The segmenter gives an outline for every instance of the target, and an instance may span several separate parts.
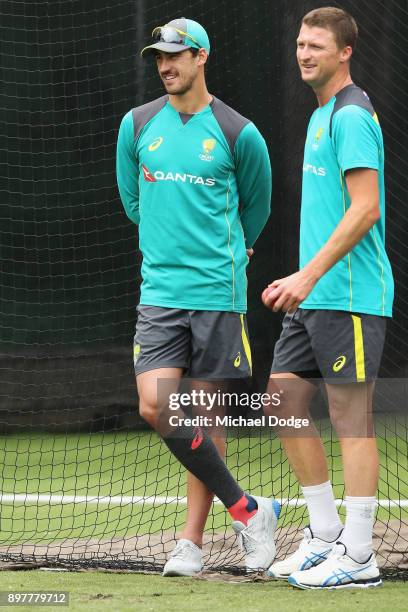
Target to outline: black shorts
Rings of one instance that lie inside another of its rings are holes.
[[[189,377],[201,379],[223,379],[246,378],[252,376],[252,363],[246,318],[244,314],[232,312],[188,310],[155,306],[139,305],[134,345],[134,366],[136,375],[149,370],[174,367],[182,368]]]
[[[282,333],[275,347],[274,356],[271,373],[293,373],[311,378],[322,377],[329,383],[366,382],[377,378],[383,350],[386,330],[386,317],[332,310],[311,310],[299,308],[292,314],[286,314],[283,323]]]

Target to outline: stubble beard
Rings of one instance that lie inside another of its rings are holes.
[[[194,78],[190,78],[187,82],[180,86],[177,90],[169,91],[165,82],[165,87],[168,94],[170,95],[177,96],[181,96],[185,94],[191,90],[194,82]]]

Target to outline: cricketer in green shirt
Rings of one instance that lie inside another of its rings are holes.
[[[139,246],[143,256],[140,304],[183,309],[246,312],[247,305],[246,294],[247,290],[246,269],[248,261],[246,249],[253,247],[270,214],[271,186],[271,168],[266,144],[255,125],[215,97],[210,104],[192,116],[175,111],[167,95],[130,111],[123,118],[119,132],[117,150],[117,179],[121,199],[128,217],[139,226]]]
[[[377,170],[380,199],[380,218],[371,229],[355,247],[320,279],[306,299],[300,304],[300,308],[311,309],[339,310],[391,317],[394,289],[392,272],[385,248],[384,148],[382,134],[377,116],[366,93],[355,85],[351,84],[343,88],[323,106],[315,110],[310,120],[306,139],[303,170],[300,241],[300,268],[304,267],[326,243],[350,206],[350,200],[345,179],[345,171],[355,168],[367,168]]]

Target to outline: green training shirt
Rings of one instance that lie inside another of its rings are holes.
[[[246,268],[248,261],[246,249],[253,246],[269,216],[271,193],[271,168],[266,144],[255,125],[216,98],[198,114],[186,115],[175,111],[167,95],[126,113],[121,123],[117,147],[117,180],[122,203],[129,218],[139,226],[139,246],[143,256],[140,304],[186,309],[246,312]]]
[[[384,178],[384,150],[382,134],[378,119],[367,95],[358,87],[351,83],[340,91],[325,105],[314,112],[310,120],[305,147],[303,174],[300,241],[300,268],[304,267],[326,243],[350,206],[350,201],[345,178],[346,171],[355,168],[377,169],[380,203],[380,218],[356,246],[321,278],[307,298],[301,303],[300,308],[339,310],[385,316],[392,316],[394,285],[390,263],[385,248],[385,201]]]

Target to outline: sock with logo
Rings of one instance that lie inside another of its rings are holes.
[[[339,536],[343,526],[340,520],[336,506],[331,483],[332,482],[328,481],[318,485],[301,487],[308,509],[310,521],[310,528],[314,536],[328,542],[332,542]]]
[[[359,497],[345,496],[346,512],[346,518],[344,531],[341,537],[341,541],[345,546],[348,554],[351,558],[360,563],[366,562],[372,553],[372,539],[374,519],[377,502],[375,497]]]
[[[249,519],[256,514],[258,507],[256,500],[252,497],[246,494],[245,494],[232,506],[227,508],[231,516],[235,521],[239,521],[246,525],[247,525]]]
[[[185,468],[201,481],[219,498],[226,508],[230,508],[244,497],[244,493],[230,473],[209,435],[199,427],[187,426],[183,424],[177,428],[167,436],[163,440],[169,449]]]

